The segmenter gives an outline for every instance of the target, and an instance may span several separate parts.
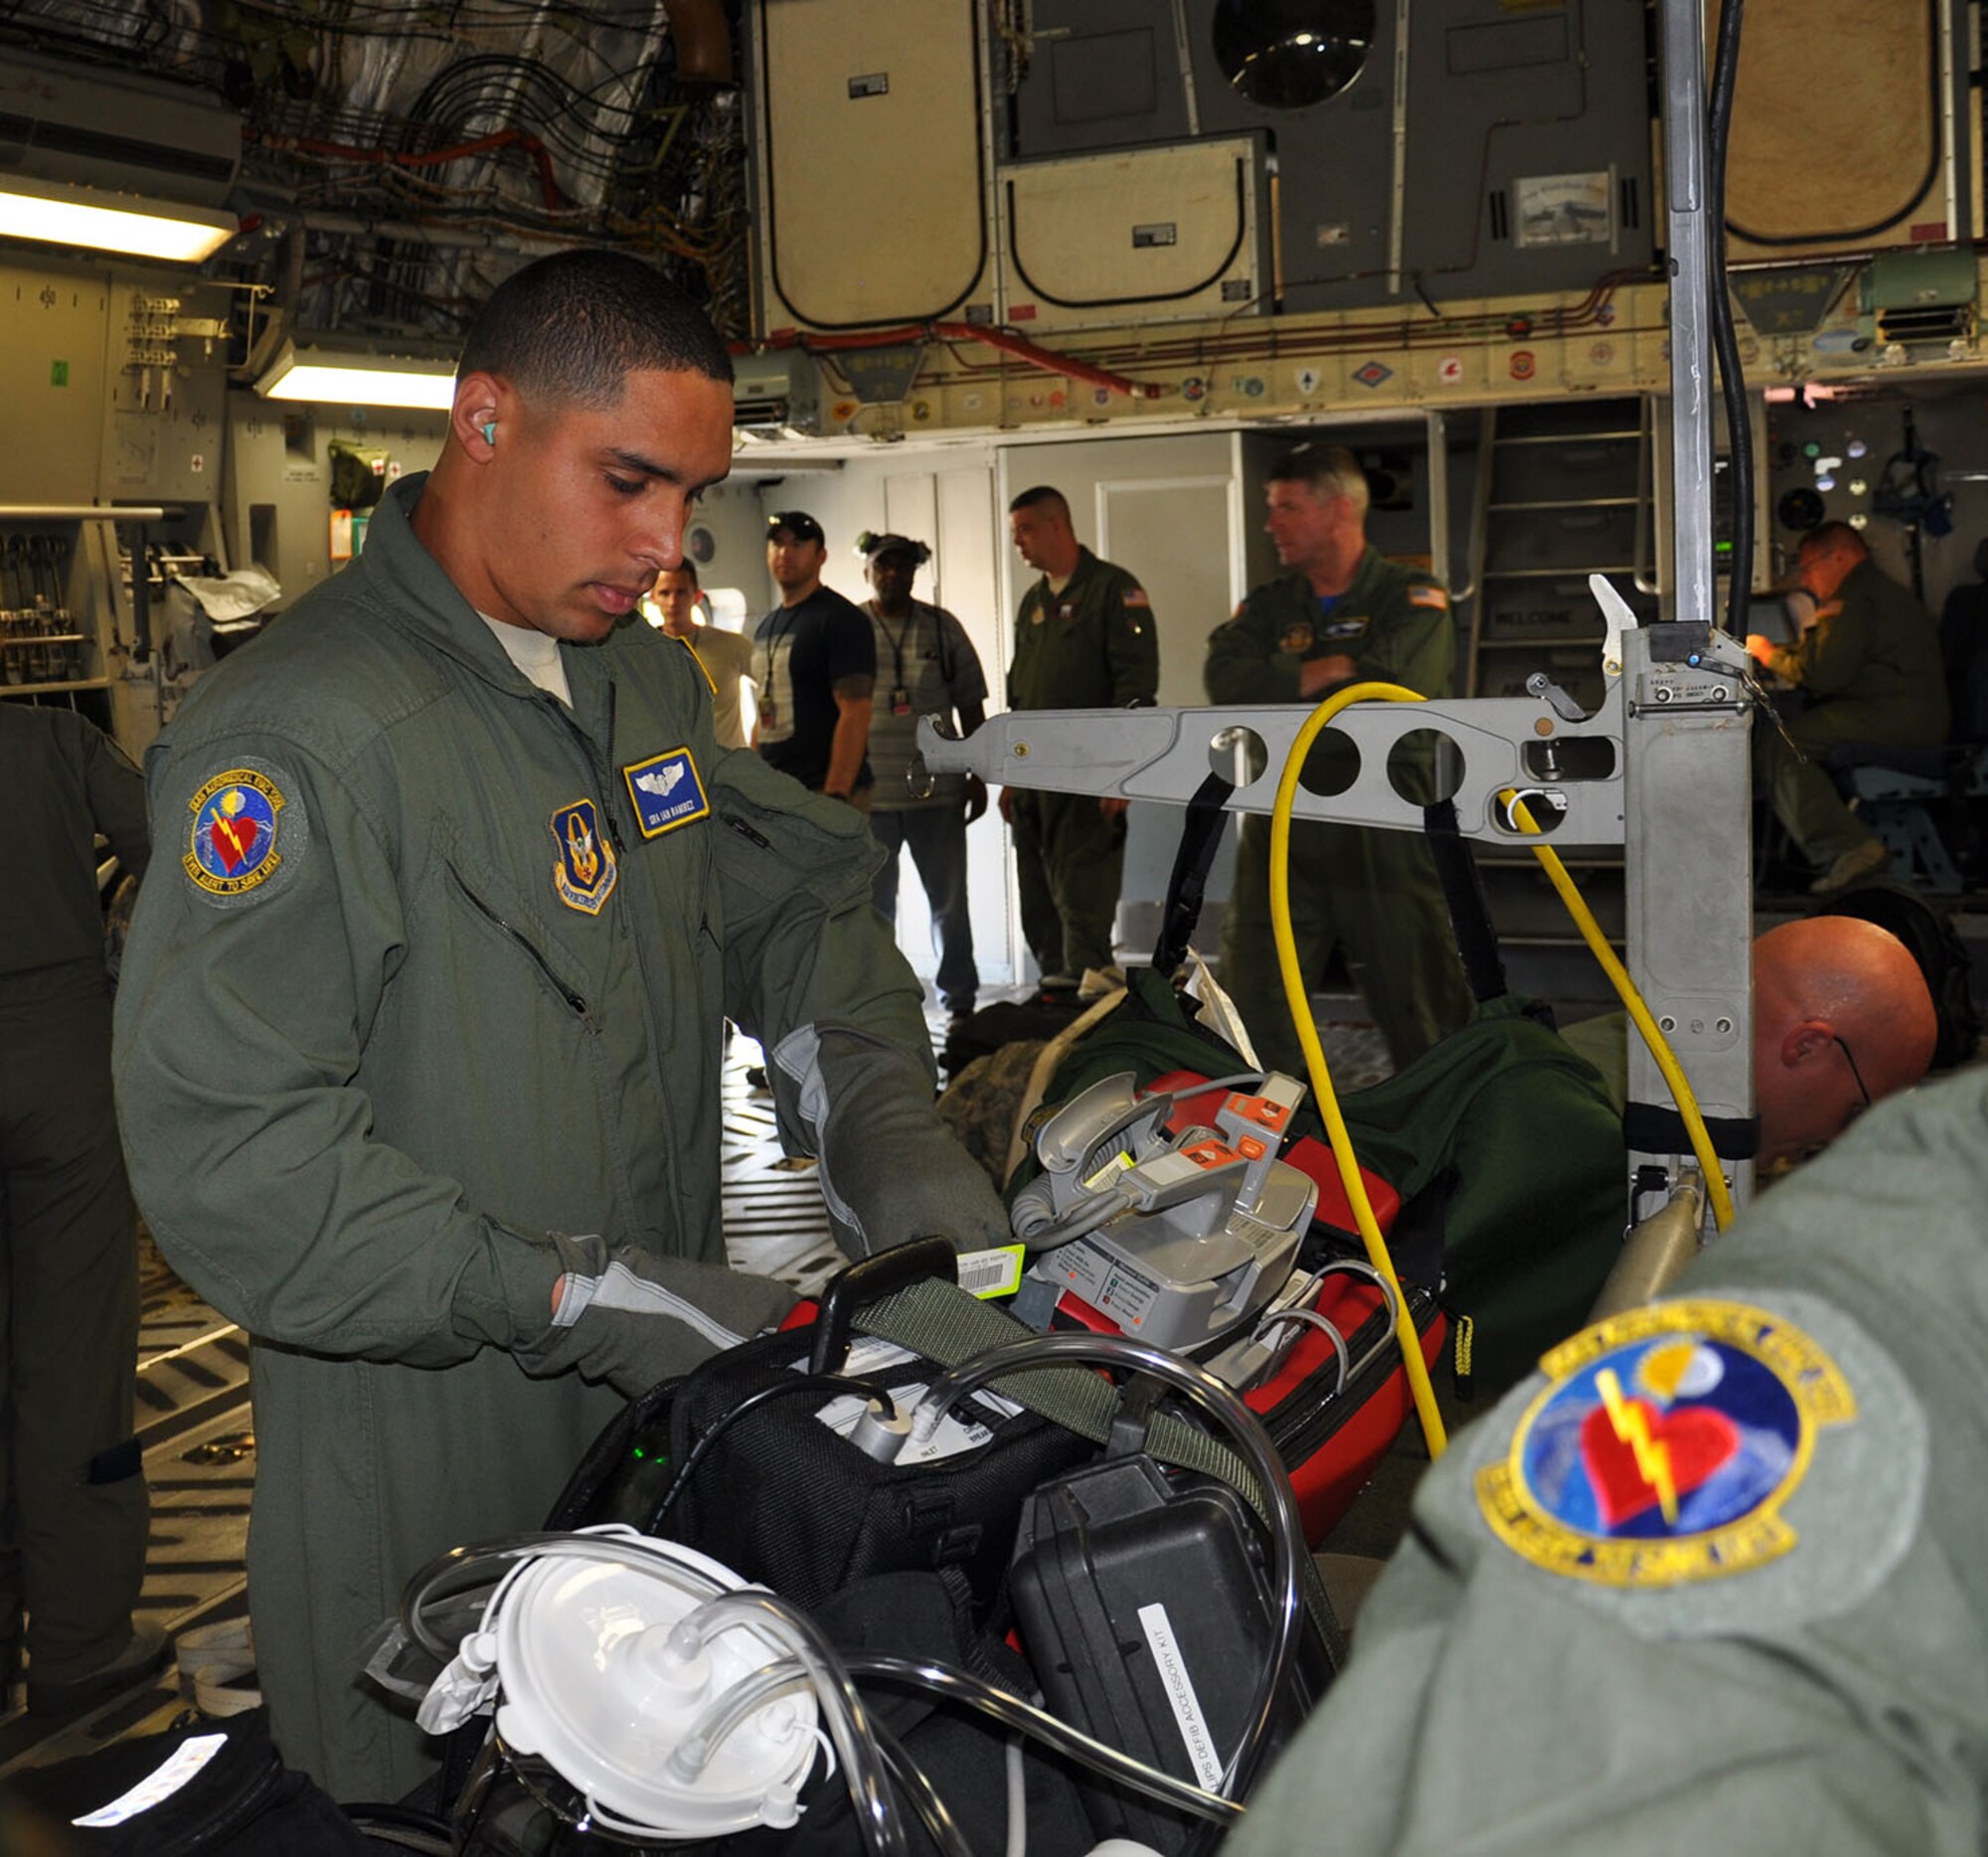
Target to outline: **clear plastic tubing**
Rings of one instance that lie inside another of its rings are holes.
[[[907,1857],[903,1826],[894,1808],[883,1753],[872,1731],[865,1705],[841,1658],[818,1625],[797,1606],[767,1591],[751,1590],[721,1595],[700,1605],[676,1626],[672,1638],[693,1654],[701,1641],[735,1624],[770,1631],[789,1645],[815,1688],[839,1756],[858,1821],[870,1850],[878,1857]],[[672,1775],[685,1782],[695,1778],[719,1738],[704,1731],[717,1711],[730,1705],[727,1696],[694,1725],[668,1761]]]
[[[975,1675],[939,1661],[860,1652],[845,1655],[844,1664],[853,1677],[891,1681],[911,1689],[937,1691],[1037,1740],[1103,1775],[1166,1804],[1226,1824],[1234,1824],[1243,1809],[1232,1800],[1204,1790],[1094,1739],[1055,1715]],[[716,1699],[688,1731],[684,1742],[713,1749],[764,1704],[807,1683],[807,1673],[798,1663],[783,1662],[769,1665]]]

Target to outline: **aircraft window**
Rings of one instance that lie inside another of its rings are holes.
[[[1375,0],[1218,0],[1213,26],[1214,55],[1232,87],[1248,101],[1270,109],[1297,109],[1326,100],[1351,84],[1364,68],[1373,45],[1376,23]]]

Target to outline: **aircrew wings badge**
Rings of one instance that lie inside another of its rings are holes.
[[[708,814],[711,809],[690,750],[685,747],[625,766],[622,770],[643,838],[653,838]]]
[[[1549,1353],[1540,1363],[1549,1383],[1519,1418],[1508,1452],[1476,1473],[1477,1505],[1493,1533],[1524,1560],[1551,1573],[1617,1588],[1654,1588],[1716,1579],[1778,1559],[1796,1544],[1796,1532],[1780,1512],[1809,1471],[1819,1433],[1855,1420],[1859,1405],[1843,1372],[1817,1342],[1777,1314],[1732,1301],[1702,1299],[1658,1304],[1595,1325]]]
[[[245,898],[270,882],[303,848],[305,829],[301,810],[284,819],[288,801],[271,769],[245,763],[223,770],[198,788],[187,803],[192,817],[189,846],[181,861],[187,878],[204,898],[226,903]]]
[[[554,869],[555,888],[561,902],[573,910],[596,917],[617,883],[618,869],[612,847],[602,830],[598,807],[592,799],[580,799],[554,811],[548,823],[558,852]]]

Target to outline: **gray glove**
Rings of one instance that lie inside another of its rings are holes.
[[[790,1034],[771,1052],[777,1087],[790,1092],[790,1100],[818,1155],[821,1188],[841,1247],[859,1259],[919,1237],[942,1237],[964,1252],[1013,1243],[1008,1218],[985,1173],[945,1127],[936,1112],[931,1076],[912,1054],[899,1045],[843,1024],[808,1025]]]
[[[776,1323],[797,1301],[796,1293],[774,1280],[690,1261],[660,1259],[630,1247],[609,1248],[601,1238],[557,1236],[554,1241],[566,1266],[550,1326],[536,1339],[513,1351],[527,1373],[542,1377],[577,1368],[585,1379],[607,1382],[629,1399]]]

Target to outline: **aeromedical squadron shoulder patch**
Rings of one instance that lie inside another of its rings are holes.
[[[1542,1359],[1549,1384],[1522,1413],[1504,1457],[1476,1473],[1476,1502],[1493,1533],[1524,1560],[1550,1573],[1618,1588],[1663,1588],[1740,1573],[1788,1553],[1798,1536],[1780,1512],[1809,1469],[1819,1431],[1856,1420],[1859,1411],[1848,1380],[1818,1343],[1779,1315],[1739,1302],[1696,1298],[1642,1308],[1584,1330]]]
[[[188,802],[192,818],[189,848],[181,860],[187,878],[204,897],[226,901],[243,898],[264,886],[283,866],[287,856],[302,849],[302,829],[291,831],[281,816],[289,802],[269,770],[250,765],[237,765],[220,772],[199,787]]]

